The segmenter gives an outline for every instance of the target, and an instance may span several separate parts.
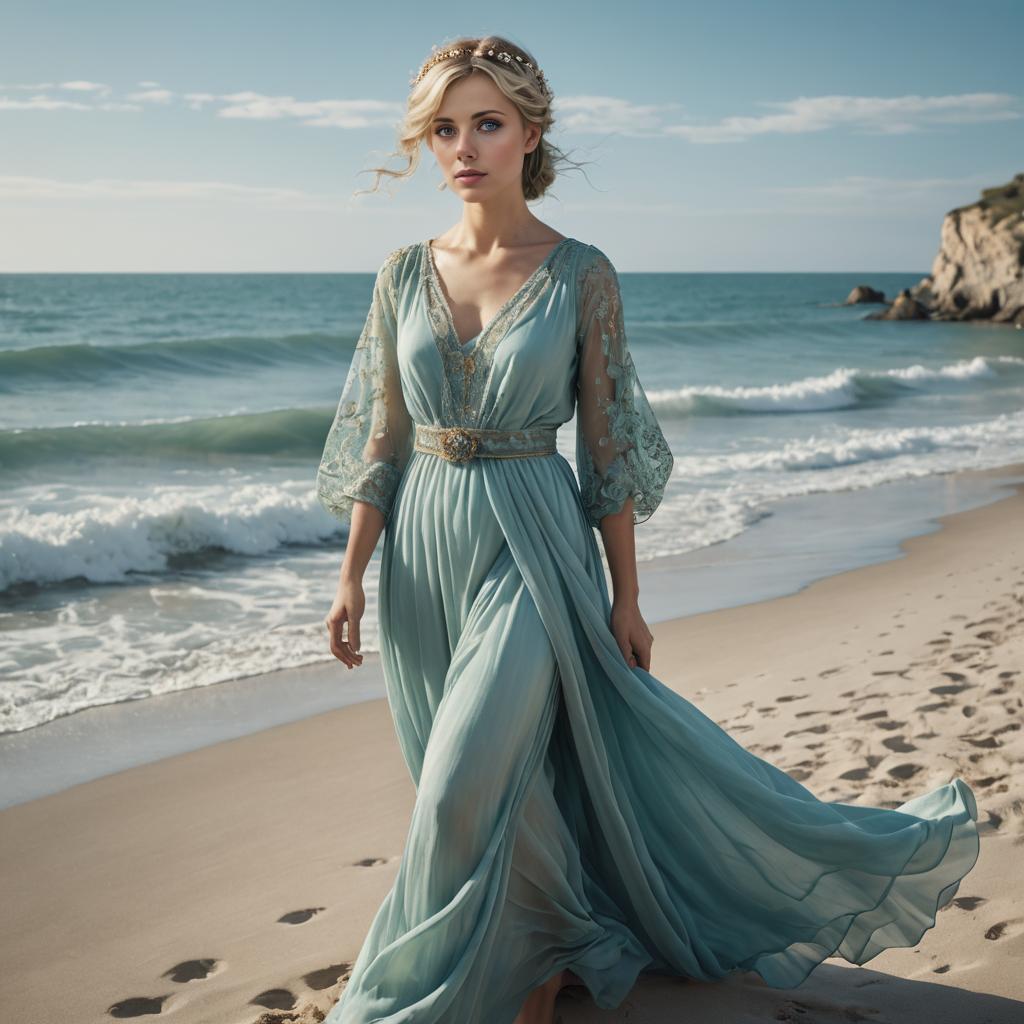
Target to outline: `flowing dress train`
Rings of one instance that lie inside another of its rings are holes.
[[[627,343],[618,278],[607,256],[593,245],[565,237],[476,337],[460,343],[428,240],[393,250],[378,270],[371,305],[321,458],[316,488],[322,505],[344,523],[357,499],[375,504],[385,516],[379,595],[381,660],[398,740],[416,788],[416,800],[396,879],[374,918],[349,980],[325,1024],[511,1024],[528,992],[565,967],[581,976],[598,1007],[617,1007],[644,971],[710,980],[738,970],[756,971],[770,987],[796,987],[828,956],[862,965],[887,947],[916,945],[978,858],[977,809],[972,791],[960,777],[891,809],[821,800],[789,775],[746,749],[691,703],[643,669],[628,667],[609,628],[610,600],[593,528],[631,496],[637,525],[655,512],[672,469],[672,455],[639,381]],[[450,458],[422,445],[429,432],[457,427],[503,436],[505,457]],[[549,436],[576,413],[576,472],[558,452],[529,453],[529,437]]]

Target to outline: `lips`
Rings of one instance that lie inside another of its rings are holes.
[[[456,174],[456,178],[473,177],[483,177],[485,172],[473,171],[461,171]]]

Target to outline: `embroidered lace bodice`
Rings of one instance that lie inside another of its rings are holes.
[[[674,459],[638,378],[628,346],[619,281],[613,265],[600,249],[570,237],[560,240],[531,275],[475,337],[460,345],[427,240],[389,252],[377,273],[370,308],[355,349],[316,477],[319,501],[342,522],[350,517],[353,500],[370,501],[389,519],[400,480],[412,454],[415,423],[518,431],[537,426],[558,426],[576,416],[576,463],[582,501],[592,527],[633,497],[633,523],[645,522],[660,504]]]

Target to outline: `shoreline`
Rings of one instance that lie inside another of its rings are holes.
[[[1015,478],[1024,482],[1024,461],[993,468],[954,471],[851,491],[788,498],[774,506],[771,514],[735,538],[682,555],[665,556],[640,563],[641,609],[650,626],[795,595],[822,580],[903,557],[905,541],[941,530],[948,518],[1004,500],[1013,490]],[[361,668],[352,675],[333,660],[230,679],[217,684],[89,708],[22,732],[0,735],[0,811],[122,771],[295,721],[386,697],[379,652],[366,651]],[[846,537],[851,520],[858,525],[855,544]],[[823,537],[828,538],[810,550],[806,536]],[[934,506],[947,510],[935,515]]]
[[[1024,732],[1020,723],[1024,675],[1024,484],[1015,484],[1004,498],[967,511],[936,517],[940,528],[901,541],[901,556],[824,577],[789,595],[654,623],[653,675],[695,704],[748,748],[795,775],[822,799],[891,806],[961,775],[977,792],[982,849],[977,866],[916,948],[887,950],[861,968],[829,959],[797,990],[772,990],[749,973],[713,984],[645,976],[611,1021],[637,1010],[653,1024],[670,1024],[683,1008],[695,1018],[723,1021],[791,1019],[811,1008],[817,1022],[849,1021],[852,1013],[909,1024],[983,1019],[1000,1024],[1018,1019],[1024,986],[1015,970],[1023,940],[1024,896],[1015,867],[1024,835]],[[65,1021],[72,1000],[81,1024],[100,1024],[124,999],[201,1024],[254,1024],[264,1011],[285,1011],[266,1020],[312,1021],[335,1001],[368,926],[397,871],[415,795],[384,699],[373,698],[98,778],[0,811],[0,863],[9,887],[8,921],[0,946],[6,964],[5,1009],[11,1018],[49,1024]],[[566,1024],[594,1019],[590,1000],[575,992],[558,1000]],[[185,964],[196,979],[175,982],[173,968]]]

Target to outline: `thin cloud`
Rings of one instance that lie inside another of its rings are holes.
[[[129,94],[127,98],[130,101],[141,103],[156,103],[165,104],[170,103],[175,95],[172,91],[165,89],[151,89]]]
[[[112,90],[110,86],[102,83],[80,80],[61,82],[56,88],[72,91],[83,92],[96,92],[104,95],[109,94]]]
[[[681,103],[643,104],[612,96],[580,94],[557,98],[554,104],[557,128],[570,133],[678,138],[695,144],[739,143],[770,135],[803,135],[841,129],[859,134],[900,135],[924,132],[937,128],[1018,120],[1023,117],[1018,97],[1004,93],[969,93],[937,96],[908,95],[896,97],[826,95],[757,103],[771,112],[753,115],[731,115],[706,124],[679,121]],[[15,85],[0,86],[5,91],[32,91],[37,94],[25,99],[0,95],[0,110],[76,110],[135,111],[156,104],[169,105],[177,99],[193,111],[213,110],[218,118],[260,121],[292,120],[304,126],[355,129],[377,126],[393,127],[402,114],[402,103],[370,99],[301,99],[288,95],[274,95],[248,90],[229,93],[189,92],[180,94],[148,81],[140,83],[144,90],[127,94],[126,102],[107,101],[90,103],[49,96],[45,90],[64,90],[98,98],[110,95],[110,85],[78,79],[57,84]]]
[[[883,207],[905,208],[916,198],[927,204],[935,204],[937,194],[947,193],[952,197],[962,197],[973,189],[980,191],[999,178],[1000,172],[989,172],[957,177],[900,178],[850,175],[828,182],[801,185],[759,186],[757,191],[800,199],[801,208],[808,209],[807,203],[818,200],[838,201],[849,204],[849,209],[869,207],[876,210]]]
[[[557,97],[554,103],[555,123],[566,130],[584,133],[605,133],[610,132],[634,135],[659,135],[662,131],[660,120],[662,112],[677,111],[680,104],[639,104],[615,97],[587,95]]]
[[[184,98],[191,109],[199,110],[205,105],[217,99],[216,95],[211,93],[205,93],[193,92],[184,94]]]
[[[390,123],[391,119],[400,115],[400,105],[391,102],[374,100],[325,100],[303,101],[290,96],[271,96],[254,92],[239,92],[215,97],[225,104],[218,111],[218,117],[238,119],[265,120],[295,119],[308,126],[323,127],[361,128],[381,123]]]
[[[1019,119],[1023,114],[1013,106],[1018,102],[1013,95],[997,93],[974,93],[931,97],[912,95],[891,98],[833,95],[817,97],[805,97],[783,102],[765,102],[759,105],[775,108],[779,112],[760,116],[731,116],[709,125],[678,124],[666,126],[665,134],[704,144],[748,141],[757,136],[773,134],[808,134],[844,127],[866,134],[894,135],[920,132],[934,126],[982,123]]]
[[[66,100],[60,100],[44,95],[38,95],[23,100],[15,99],[0,95],[0,110],[69,110],[90,111],[96,109],[96,105]]]
[[[336,197],[315,194],[300,189],[266,186],[253,186],[221,181],[178,181],[159,179],[131,179],[101,178],[78,182],[35,176],[0,176],[0,201],[51,200],[112,200],[127,201],[150,200],[169,200],[229,202],[304,208],[337,207],[341,201]]]
[[[111,101],[90,104],[77,101],[57,99],[46,95],[38,95],[21,100],[0,96],[0,110],[71,110],[92,112],[97,111],[114,111],[118,112],[143,110],[141,105]]]

